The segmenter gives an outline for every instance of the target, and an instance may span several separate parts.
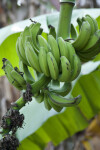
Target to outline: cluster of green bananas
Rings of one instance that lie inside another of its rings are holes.
[[[76,54],[75,50],[71,43],[69,42],[64,41],[61,37],[56,40],[54,36],[54,35],[49,34],[47,37],[47,41],[41,34],[42,34],[41,30],[40,25],[39,23],[35,23],[30,26],[25,28],[25,29],[21,34],[17,41],[17,53],[21,61],[25,64],[32,67],[36,72],[40,73],[44,73],[45,76],[50,77],[55,80],[57,80],[61,82],[70,82],[74,80],[79,74],[81,69],[81,63],[77,55]]]
[[[63,107],[68,107],[77,105],[80,101],[81,100],[81,96],[80,95],[74,98],[67,98],[63,97],[65,96],[70,92],[72,85],[71,87],[71,82],[64,82],[63,86],[61,88],[59,82],[52,80],[51,82],[51,78],[47,77],[43,74],[39,74],[38,79],[39,80],[34,80],[34,79],[31,74],[31,73],[26,65],[22,62],[20,63],[20,67],[22,71],[21,73],[17,67],[13,68],[12,63],[11,65],[10,61],[4,58],[3,61],[3,70],[4,70],[7,77],[10,83],[18,89],[21,90],[26,89],[27,83],[31,83],[30,84],[32,88],[32,93],[38,103],[40,103],[44,101],[45,108],[49,110],[52,108],[58,112],[60,112],[61,111]]]
[[[51,110],[52,107],[55,111],[59,112],[61,111],[63,107],[68,107],[75,106],[79,104],[81,100],[81,96],[79,94],[77,97],[73,98],[67,98],[62,96],[60,96],[64,94],[63,87],[61,92],[61,88],[60,90],[51,91],[47,90],[43,91],[37,95],[35,95],[36,100],[38,103],[42,103],[40,102],[44,101],[44,105],[47,110]],[[65,92],[67,93],[69,89]],[[60,94],[59,95],[57,94],[56,93],[56,92]],[[66,85],[69,86],[71,85]]]
[[[74,47],[77,54],[78,55],[82,62],[86,62],[95,58],[95,57],[100,51],[100,30],[98,30],[98,26],[97,22],[94,18],[89,15],[84,16],[86,17],[79,18],[77,19],[79,30],[79,34],[77,37],[77,32],[74,26],[72,24],[71,27],[71,35],[72,39],[74,39],[74,41],[72,43],[72,44]]]
[[[77,78],[81,70],[81,63],[79,57],[78,57],[72,44],[69,42],[64,41],[62,37],[58,37],[56,41],[56,32],[54,27],[50,26],[49,27],[49,34],[45,34],[42,29],[40,23],[35,22],[30,25],[30,26],[25,28],[23,32],[20,35],[20,36],[17,41],[16,46],[17,53],[19,57],[19,69],[15,67],[14,69],[12,65],[11,64],[7,59],[3,59],[3,68],[8,79],[10,83],[14,85],[17,89],[21,90],[26,89],[27,82],[31,85],[32,89],[32,93],[36,100],[40,103],[44,101],[45,108],[49,110],[53,107],[57,112],[61,111],[63,107],[67,107],[76,105],[80,102],[81,98],[81,96],[80,95],[74,98],[69,98],[69,99],[65,97],[71,90],[71,82]],[[35,72],[37,77],[34,79],[29,69],[30,66]],[[64,82],[62,86],[60,86],[60,82]],[[47,35],[46,39],[45,35]]]
[[[3,67],[2,67],[5,73],[5,74],[7,77],[10,83],[14,86],[19,90],[27,89],[26,88],[26,82],[23,77],[23,73],[21,73],[17,67],[13,68],[13,67],[9,60],[8,60],[4,58],[3,58],[2,62],[3,60]]]

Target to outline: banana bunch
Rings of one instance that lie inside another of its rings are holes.
[[[75,50],[71,43],[69,42],[64,41],[61,37],[56,40],[56,36],[55,32],[54,27],[50,26],[49,25],[50,31],[47,37],[47,41],[42,35],[42,31],[39,23],[37,23],[30,25],[31,26],[25,28],[25,29],[21,34],[17,41],[16,47],[17,53],[19,57],[20,61],[21,61],[26,65],[31,67],[38,73],[42,73],[47,77],[51,77],[51,79],[56,80],[57,80],[60,82],[70,82],[77,78],[81,70],[81,64],[80,60],[76,54]]]
[[[35,98],[38,103],[44,102],[44,105],[47,110],[49,110],[52,108],[58,112],[60,112],[61,111],[63,107],[68,107],[76,105],[80,102],[81,98],[81,96],[80,95],[74,98],[66,98],[66,96],[71,90],[72,86],[71,82],[77,78],[80,73],[81,69],[81,62],[75,51],[75,49],[73,45],[69,42],[63,41],[65,40],[61,37],[60,37],[56,39],[56,32],[54,27],[50,25],[49,28],[49,33],[47,34],[47,38],[44,37],[44,33],[40,23],[36,22],[33,22],[30,26],[25,28],[24,30],[20,35],[16,43],[16,49],[19,59],[19,69],[15,67],[14,69],[11,64],[7,59],[3,59],[3,69],[10,83],[14,85],[17,89],[21,90],[26,89],[27,85],[27,83],[31,85],[32,89],[32,94]],[[30,66],[35,72],[36,76],[35,80],[31,73],[29,69]],[[62,82],[62,87],[61,85]]]
[[[50,91],[47,89],[44,90],[40,92],[36,95],[34,96],[37,102],[39,103],[44,102],[44,105],[47,110],[51,110],[52,107],[55,111],[59,112],[61,111],[63,107],[68,107],[75,106],[79,104],[81,100],[81,96],[79,94],[77,97],[73,98],[67,98],[60,95],[60,91],[62,93],[64,92],[60,90],[58,90],[59,95],[55,93],[57,92],[55,91]],[[62,89],[63,91],[64,86]]]
[[[61,88],[59,83],[59,86],[57,80],[56,82],[52,80],[52,82],[50,82],[51,80],[51,78],[46,77],[43,73],[36,82],[35,80],[34,80],[31,74],[28,69],[28,67],[21,62],[20,63],[20,67],[23,72],[20,72],[18,68],[16,66],[14,69],[9,60],[5,59],[3,59],[3,70],[4,70],[7,77],[10,83],[16,87],[17,89],[21,90],[26,89],[27,84],[25,83],[29,82],[32,88],[32,93],[38,103],[44,102],[44,105],[47,110],[51,110],[52,107],[55,111],[59,112],[61,111],[63,107],[69,107],[73,106],[78,105],[81,99],[81,97],[80,95],[74,98],[68,98],[70,99],[63,97],[65,96],[70,92],[72,85],[71,87],[71,82],[65,82]]]
[[[86,62],[95,58],[95,57],[100,51],[100,30],[98,30],[98,25],[96,20],[89,15],[86,15],[86,16],[82,18],[78,18],[77,20],[79,28],[79,35],[77,35],[77,32],[73,25],[71,25],[71,38],[75,40],[72,43],[73,47],[74,47],[77,54],[81,60],[82,62]]]

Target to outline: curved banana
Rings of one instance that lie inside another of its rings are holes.
[[[45,75],[49,77],[50,75],[49,69],[47,61],[47,55],[46,51],[44,47],[40,47],[39,56],[39,61],[40,67],[42,71]]]
[[[47,55],[47,60],[49,68],[50,74],[52,78],[52,79],[56,80],[58,78],[59,72],[58,66],[56,61],[55,58],[51,52],[48,52]]]
[[[35,81],[30,72],[27,65],[25,65],[21,60],[19,63],[20,71],[24,73],[23,76],[26,82],[31,84],[35,82]]]
[[[100,30],[99,30],[95,32],[90,38],[86,46],[80,51],[85,52],[87,51],[88,52],[91,47],[92,49],[92,47],[97,45],[97,42],[100,42]]]
[[[30,28],[30,32],[34,46],[35,50],[38,50],[39,48],[37,44],[37,36],[40,29],[41,24],[39,23],[35,23],[33,27]]]
[[[66,42],[62,39],[64,38],[60,37],[56,40],[58,40],[58,43],[60,51],[61,56],[65,56],[68,60],[69,59],[69,55],[68,48]]]
[[[85,17],[85,21],[86,20],[90,23],[92,31],[91,34],[94,34],[98,29],[98,24],[96,20],[97,19],[95,19],[91,16],[90,15],[86,15]]]
[[[81,19],[84,21],[88,21],[89,25],[90,23],[91,29],[91,35],[92,35],[96,32],[97,28],[96,30],[95,25],[93,18],[89,15],[87,15]]]
[[[41,89],[48,85],[51,80],[51,78],[50,77],[46,77],[43,73],[40,78],[36,81],[34,82],[36,83],[31,84],[32,90],[33,95],[40,91]]]
[[[89,51],[78,53],[78,54],[82,62],[83,61],[84,62],[94,59],[97,54],[100,53],[100,41],[99,41],[95,44],[97,45],[95,45],[91,48],[87,50]]]
[[[49,31],[49,35],[52,35],[56,40],[56,32],[55,27],[51,26],[53,25],[48,25]]]
[[[32,36],[30,35],[30,31],[29,27],[26,27],[25,28],[22,34],[22,41],[24,49],[26,48],[26,43],[25,45],[26,41],[26,37],[28,36]],[[33,27],[34,25],[33,23],[30,27]]]
[[[82,22],[83,22],[81,18],[77,18],[77,22],[79,27],[79,32],[81,30]]]
[[[39,103],[43,102],[44,100],[44,94],[43,93],[39,93],[39,95],[38,96],[34,96],[36,101]]]
[[[23,87],[15,79],[12,78],[12,76],[11,76],[11,72],[13,70],[13,67],[9,64],[9,61],[8,62],[6,62],[6,65],[3,67],[3,70],[4,70],[5,74],[7,76],[7,78],[12,85],[15,86],[18,90],[23,90]],[[7,64],[8,63],[8,64]]]
[[[48,101],[48,95],[46,94],[44,94],[44,105],[47,110],[51,110],[52,107],[51,106]]]
[[[77,32],[73,24],[71,24],[71,31],[70,29],[71,37],[72,39],[76,39],[77,37]]]
[[[22,34],[23,34],[22,32],[19,38],[19,51],[21,56],[26,62],[28,64],[26,57],[25,51],[24,47],[22,43]]]
[[[29,66],[30,66],[28,62],[21,56],[19,49],[19,43],[20,37],[18,37],[16,44],[16,51],[19,58],[23,63]]]
[[[31,36],[26,36],[25,39],[25,43],[29,42],[33,49],[34,49],[37,55],[39,53],[38,50],[35,49],[34,46]]]
[[[72,44],[76,50],[76,51],[80,51],[87,43],[90,37],[91,33],[91,28],[90,24],[86,21],[85,20],[82,24],[80,32],[77,38]]]
[[[74,70],[72,75],[71,76],[70,82],[71,81],[72,81],[76,79],[80,73],[81,71],[81,63],[79,57],[75,54],[73,58],[74,60]]]
[[[26,89],[26,83],[24,79],[21,75],[21,74],[14,70],[14,69],[11,71],[11,75],[13,79],[17,81],[20,85],[21,86],[25,89]]]
[[[62,72],[59,76],[58,80],[61,82],[68,82],[70,78],[71,74],[71,66],[68,60],[65,56],[61,56],[61,64]]]
[[[69,55],[69,59],[68,59],[70,63],[71,67],[71,76],[73,74],[74,70],[74,59],[73,59],[75,54],[76,54],[75,50],[73,46],[70,42],[66,42],[67,47]]]
[[[48,42],[50,46],[52,54],[53,54],[54,58],[55,58],[58,65],[59,67],[60,59],[60,55],[58,45],[56,40],[52,35],[48,35]]]
[[[13,67],[11,63],[8,59],[4,58],[2,59],[3,65],[2,69],[5,69],[5,66],[9,64],[13,69]]]
[[[43,30],[44,29],[40,27],[39,31],[38,32],[37,36],[39,35],[43,35],[41,34],[44,33]]]
[[[39,45],[40,47],[44,47],[46,51],[47,52],[48,52],[50,48],[49,47],[48,43],[45,38],[44,38],[40,35],[38,35],[38,39]]]
[[[27,60],[32,68],[39,72],[41,72],[39,61],[38,57],[35,51],[32,47],[30,43],[28,41],[26,44],[25,52]]]
[[[98,28],[98,24],[97,20],[93,18],[96,30],[97,32]]]
[[[58,106],[52,102],[50,98],[49,97],[48,95],[48,102],[53,109],[58,112],[59,112],[64,108],[62,107]]]
[[[71,82],[65,82],[62,87],[59,87],[49,86],[48,90],[57,94],[61,95],[62,96],[66,96],[71,90],[72,86]]]
[[[56,94],[52,92],[49,92],[47,93],[51,101],[56,105],[62,107],[69,107],[77,105],[80,103],[82,97],[80,95],[74,98],[67,98],[61,97],[61,96]]]

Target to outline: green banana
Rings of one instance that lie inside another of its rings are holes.
[[[60,55],[58,45],[56,40],[52,35],[48,35],[48,42],[51,48],[51,51],[52,53],[55,58],[58,65],[59,67],[60,59]]]
[[[44,94],[43,93],[39,93],[39,95],[37,96],[35,96],[35,100],[39,103],[43,102],[44,98]]]
[[[64,38],[60,37],[58,39],[58,43],[60,51],[61,56],[65,56],[68,60],[69,59],[69,55],[68,48],[66,42],[62,39]]]
[[[99,42],[100,42],[100,30],[99,30],[95,32],[90,38],[86,46],[81,50],[82,52],[86,52],[87,50],[87,53],[89,49],[98,44],[96,43]],[[80,52],[81,51],[79,51],[79,52]]]
[[[70,30],[71,34],[71,38],[73,39],[76,39],[77,37],[77,32],[73,24],[71,24],[71,32]]]
[[[59,72],[58,66],[56,61],[55,58],[51,52],[48,52],[47,55],[47,60],[49,68],[50,74],[52,78],[52,79],[56,80],[58,78]]]
[[[79,27],[79,32],[81,30],[82,22],[83,22],[81,18],[77,18],[77,22]]]
[[[59,112],[64,108],[62,107],[58,106],[52,102],[50,98],[49,97],[48,95],[48,102],[53,109],[58,112]]]
[[[37,44],[37,36],[40,29],[41,24],[40,23],[36,23],[35,25],[34,23],[34,26],[30,28],[30,32],[34,46],[35,50],[38,50],[39,48]]]
[[[13,67],[9,64],[9,61],[8,62],[7,61],[5,67],[3,69],[9,81],[14,86],[19,90],[23,90],[23,87],[16,80],[12,78],[12,76],[11,76],[11,71],[13,71]],[[8,63],[8,64],[7,64]]]
[[[23,76],[26,82],[31,84],[35,82],[35,81],[30,72],[27,65],[25,65],[21,60],[19,63],[20,71],[24,73]]]
[[[43,88],[48,85],[51,80],[51,78],[50,77],[46,77],[43,73],[41,76],[35,83],[31,84],[32,90],[33,95],[38,92]]]
[[[29,36],[30,36],[30,30],[28,26],[27,28],[26,26],[22,34],[22,41],[24,49],[26,48],[26,37]],[[33,23],[32,26],[29,26],[31,27],[35,25]]]
[[[40,28],[37,34],[38,35],[42,35],[43,31],[43,30],[44,29]]]
[[[20,74],[16,71],[14,69],[11,71],[11,75],[13,79],[17,81],[20,85],[21,86],[25,89],[26,89],[26,83],[24,79],[21,75],[22,74]]]
[[[88,21],[89,25],[90,23],[91,31],[91,35],[93,35],[96,31],[96,30],[93,18],[91,16],[87,15],[81,19],[84,21]]]
[[[48,95],[51,101],[56,105],[62,107],[69,107],[78,105],[80,102],[82,97],[80,95],[74,98],[65,98],[52,92],[47,92]]]
[[[75,54],[76,54],[75,50],[73,46],[70,42],[66,42],[67,47],[69,56],[69,59],[68,59],[70,63],[71,67],[71,76],[73,74],[74,70],[74,60],[73,59]]]
[[[98,28],[98,24],[97,20],[93,18],[96,30],[97,32]]]
[[[44,38],[40,35],[38,35],[38,39],[39,45],[40,47],[44,47],[47,53],[49,51],[50,47],[49,47],[48,43],[45,38]]]
[[[32,44],[31,45],[37,54],[38,52],[39,51],[35,48],[33,39],[32,38],[32,33],[31,33],[33,30],[35,23],[32,24],[28,27],[25,28],[22,35],[23,35],[22,38],[22,42],[25,50],[26,46],[26,42],[28,40],[26,40],[28,36],[29,38],[27,39],[31,41],[28,41]],[[31,32],[31,30],[32,30],[32,31]]]
[[[61,64],[62,72],[59,76],[58,80],[61,82],[68,82],[70,78],[71,74],[71,66],[68,60],[65,56],[61,56]]]
[[[20,71],[18,67],[14,67],[14,70],[17,72],[23,77],[24,73]]]
[[[62,95],[60,96],[65,96],[70,92],[72,87],[71,82],[64,82],[64,83],[62,87],[56,87],[52,86],[52,85],[48,87],[48,90],[57,94]]]
[[[86,21],[85,20],[82,24],[80,32],[77,38],[72,44],[76,50],[76,51],[80,51],[81,49],[85,47],[85,46],[88,42],[88,41],[90,38],[91,32],[91,28],[90,24]]]
[[[74,60],[74,70],[72,75],[71,76],[70,82],[71,81],[72,81],[76,79],[80,73],[81,71],[81,63],[79,57],[75,54],[73,58]]]
[[[29,66],[30,66],[28,62],[21,56],[19,49],[19,45],[20,37],[18,37],[16,44],[16,51],[19,58],[23,63]]]
[[[100,41],[98,41],[95,46],[91,47],[93,48],[88,49],[88,51],[81,53],[83,52],[77,54],[79,55],[79,56],[82,61],[84,62],[94,59],[96,55],[100,52]]]
[[[95,33],[98,29],[98,24],[96,20],[92,17],[90,15],[86,15],[84,19],[89,22],[92,30],[91,31],[91,35]]]
[[[47,61],[47,56],[46,51],[44,47],[40,47],[39,56],[39,61],[40,67],[42,71],[45,75],[49,77],[50,75],[50,74]]]
[[[34,46],[31,36],[26,36],[25,39],[25,43],[29,42],[33,49],[34,49],[37,55],[39,53],[38,50],[35,49]]]
[[[51,106],[48,101],[48,95],[46,94],[44,94],[44,105],[47,110],[51,110],[52,107]]]
[[[4,58],[2,59],[3,65],[2,69],[5,69],[5,66],[9,64],[13,69],[13,67],[11,63],[8,59]]]
[[[32,47],[30,43],[28,42],[27,41],[25,50],[26,56],[26,57],[29,63],[32,68],[39,72],[41,72],[39,61],[38,57],[35,51]]]
[[[49,35],[52,35],[56,40],[56,32],[55,27],[51,26],[53,25],[48,25],[49,31]]]
[[[26,58],[25,51],[22,41],[22,35],[23,33],[20,34],[19,43],[19,51],[23,59],[28,63]]]

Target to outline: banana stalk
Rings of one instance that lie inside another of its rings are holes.
[[[70,33],[71,21],[72,11],[75,4],[75,0],[60,0],[60,12],[59,21],[58,25],[57,38],[59,37],[63,37],[61,38],[66,39],[70,37]]]

